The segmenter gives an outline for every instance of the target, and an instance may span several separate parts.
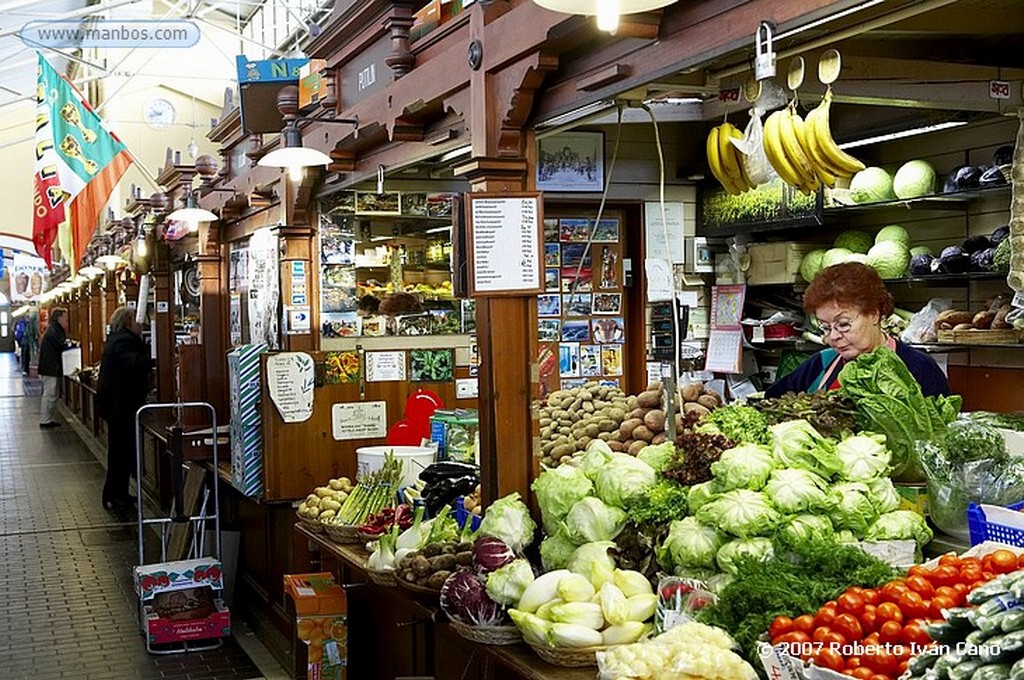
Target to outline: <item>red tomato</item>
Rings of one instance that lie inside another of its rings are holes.
[[[870,633],[875,631],[879,624],[876,610],[872,610],[870,611],[866,610],[861,614],[860,621],[864,633]]]
[[[951,552],[943,555],[939,558],[939,566],[951,566],[958,569],[962,562],[961,558],[956,554]]]
[[[811,635],[812,641],[820,643],[824,643],[825,637],[832,634],[832,630],[829,626],[823,626],[814,629]]]
[[[848,613],[844,613],[837,616],[833,625],[833,630],[843,636],[846,640],[853,641],[860,640],[864,635],[861,623],[854,615]]]
[[[931,576],[931,570],[923,565],[915,565],[908,568],[907,575],[908,579],[917,576],[923,576],[927,578]]]
[[[851,592],[849,590],[838,597],[837,602],[837,613],[849,613],[855,615],[859,615],[863,610],[865,604],[865,600],[859,593]]]
[[[907,579],[907,585],[910,590],[917,592],[924,599],[929,599],[935,595],[935,589],[930,580],[923,576],[912,576]]]
[[[981,562],[982,568],[984,572],[989,572],[993,571],[992,564],[992,554],[989,554],[982,557]]]
[[[883,673],[878,673],[870,676],[870,680],[892,680],[891,676]]]
[[[857,668],[862,666],[862,660],[860,656],[852,656],[846,659],[846,667],[848,671],[853,670]]]
[[[892,602],[886,602],[878,606],[876,612],[878,622],[890,621],[894,621],[901,624],[904,619],[903,613],[898,605]]]
[[[861,594],[864,590],[864,588],[857,586],[850,586],[843,592],[853,594]]]
[[[792,630],[793,626],[793,620],[786,616],[777,616],[771,623],[768,631],[770,638],[774,639]]]
[[[1020,569],[1024,569],[1024,554],[1021,554],[1017,559],[1017,568]]]
[[[915,618],[926,617],[929,611],[928,606],[920,594],[913,592],[907,592],[901,596],[898,603],[899,607],[903,614],[904,618]]]
[[[929,613],[932,617],[939,618],[943,618],[942,610],[952,608],[956,606],[956,604],[954,600],[948,597],[936,595],[932,600],[929,607]]]
[[[912,648],[912,652],[918,652],[925,646],[929,645],[932,641],[925,629],[918,622],[912,622],[903,628],[902,633],[902,640],[904,644]]]
[[[820,667],[830,669],[836,671],[843,671],[845,668],[845,663],[840,653],[835,650],[826,648],[819,651],[813,658],[814,664]]]
[[[877,674],[883,674],[890,673],[896,670],[899,662],[887,651],[882,647],[875,649],[873,654],[864,656],[865,665],[875,670]]]
[[[866,648],[877,647],[880,643],[880,638],[878,632],[874,632],[865,637],[862,641],[862,645]]]
[[[966,567],[981,567],[982,561],[977,557],[974,556],[970,557],[961,557],[961,570]]]
[[[813,615],[805,614],[793,619],[792,626],[793,630],[810,634],[815,628]]]
[[[936,598],[940,597],[947,598],[955,602],[958,602],[960,596],[955,587],[949,586],[940,586],[936,588],[935,596]]]
[[[889,645],[898,643],[901,638],[902,631],[902,627],[900,623],[894,620],[890,620],[883,623],[879,629],[879,640],[884,645]]]
[[[861,593],[866,605],[873,605],[877,606],[881,601],[881,594],[879,590],[875,589],[866,589]]]
[[[825,626],[831,626],[836,616],[836,609],[835,605],[824,605],[817,613],[814,618],[814,624],[816,627]]]
[[[861,666],[853,669],[852,677],[856,678],[859,680],[868,680],[874,676],[874,672],[869,668],[865,666]]]
[[[958,602],[962,604],[963,603],[968,592],[970,592],[970,588],[968,584],[963,582],[957,582],[952,586],[956,591],[958,595]]]
[[[959,580],[959,572],[953,566],[947,565],[940,565],[933,570],[931,579],[933,583],[938,586],[951,586]]]
[[[963,566],[960,571],[961,581],[969,583],[975,581],[982,580],[984,576],[983,568],[979,565],[974,565],[972,564]]]
[[[887,582],[882,588],[882,602],[898,602],[900,596],[909,590],[903,580]]]
[[[779,637],[773,644],[801,645],[810,643],[812,641],[810,635],[801,631],[791,631]]]
[[[825,647],[838,650],[847,645],[848,641],[843,635],[833,630],[823,637],[822,643]]]

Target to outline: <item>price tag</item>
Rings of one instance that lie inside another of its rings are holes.
[[[156,309],[157,313],[167,313],[169,310],[169,301],[157,301],[156,305]]]
[[[1011,96],[1011,85],[1009,81],[995,80],[989,81],[989,94],[990,98],[1000,100],[1008,100]]]
[[[765,334],[764,327],[760,325],[755,325],[752,329],[752,342],[757,343],[761,343],[765,342]]]

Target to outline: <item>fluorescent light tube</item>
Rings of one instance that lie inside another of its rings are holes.
[[[894,140],[967,125],[967,121],[949,121],[942,123],[919,127],[897,132],[874,136],[845,143],[839,144],[839,148],[845,150],[859,147],[881,142]]]

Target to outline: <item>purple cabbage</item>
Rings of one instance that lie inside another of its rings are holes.
[[[487,573],[498,570],[516,559],[516,554],[502,539],[491,536],[481,536],[476,539],[473,548],[473,566],[478,573]]]
[[[503,624],[506,618],[504,608],[488,596],[484,581],[471,571],[464,569],[460,569],[449,576],[442,586],[440,593],[440,606],[448,617],[468,625],[485,626],[494,626]]]

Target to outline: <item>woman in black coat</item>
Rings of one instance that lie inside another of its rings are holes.
[[[109,332],[103,351],[96,398],[99,415],[107,422],[108,454],[106,478],[102,494],[103,506],[108,509],[119,510],[129,509],[136,499],[129,494],[129,478],[136,465],[135,426],[135,412],[145,404],[149,386],[149,375],[153,365],[149,347],[140,336],[141,329],[135,319],[135,311],[126,307],[119,307],[111,317]]]

